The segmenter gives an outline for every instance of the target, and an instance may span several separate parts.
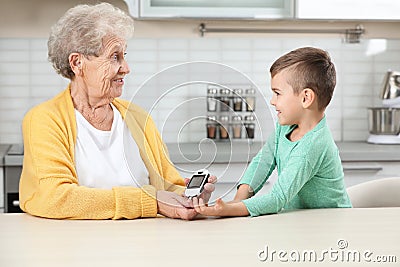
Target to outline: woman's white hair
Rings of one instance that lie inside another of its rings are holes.
[[[99,56],[101,51],[104,37],[109,36],[117,36],[126,40],[132,37],[133,33],[133,19],[121,10],[108,3],[102,3],[94,5],[78,5],[68,10],[51,29],[50,36],[48,42],[48,58],[57,72],[68,79],[72,79],[74,75],[69,62],[69,55],[72,53],[80,53],[86,56],[92,55]]]

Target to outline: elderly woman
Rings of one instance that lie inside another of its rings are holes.
[[[181,196],[184,189],[184,181],[170,162],[166,153],[166,148],[152,119],[146,112],[137,106],[117,98],[121,95],[125,77],[130,71],[125,59],[126,41],[133,34],[133,19],[108,3],[93,5],[79,5],[67,11],[63,17],[53,26],[48,43],[48,51],[49,59],[58,73],[71,80],[68,88],[52,99],[35,107],[27,113],[23,121],[24,155],[23,169],[20,182],[20,207],[26,212],[40,217],[78,219],[110,219],[149,217],[155,217],[158,213],[173,218],[192,219],[196,214],[188,200]],[[209,183],[204,197],[208,199],[213,189],[213,185]]]

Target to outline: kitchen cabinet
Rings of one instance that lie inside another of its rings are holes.
[[[378,1],[374,0],[354,0],[350,1],[346,0],[326,0],[322,1],[318,0],[296,0],[296,19],[341,20],[400,20],[400,1],[386,0],[382,0]]]
[[[199,169],[206,168],[219,179],[216,185],[216,189],[212,199],[221,197],[225,200],[231,200],[235,194],[237,184],[251,160],[261,148],[263,144],[260,142],[255,142],[250,146],[245,143],[237,143],[231,146],[226,142],[215,142],[217,148],[213,149],[209,144],[204,144],[200,148],[201,154],[197,143],[173,144],[167,144],[170,153],[171,159],[183,177],[188,177],[195,171]],[[344,180],[346,187],[373,180],[389,177],[400,177],[400,146],[392,145],[381,145],[369,144],[365,142],[338,142],[337,144],[342,161],[344,172]],[[262,194],[269,191],[277,178],[277,174],[275,170],[260,193]]]
[[[369,144],[365,142],[341,142],[337,144],[339,149],[344,171],[344,179],[347,187],[372,180],[390,177],[400,177],[400,145],[383,145]]]
[[[289,18],[293,18],[294,14],[294,0],[217,0],[219,1],[211,0],[125,0],[132,16],[139,19],[180,18],[233,19],[233,18],[242,19],[266,19]]]
[[[4,144],[0,144],[0,212],[3,212],[4,208],[4,175],[5,171],[4,166],[4,157],[9,147],[9,145]]]
[[[234,1],[222,0],[217,1],[213,0],[123,0],[125,1],[132,16],[138,19],[168,19],[175,18],[214,19],[272,19],[339,20],[371,20],[388,21],[400,19],[400,2],[391,0],[354,0],[350,1],[346,0],[326,0],[322,1],[318,0],[238,0]]]
[[[379,179],[391,177],[400,177],[400,161],[375,161],[371,162],[367,161],[349,161],[343,162],[344,176],[345,183],[346,187],[348,187],[365,182],[374,180]]]
[[[4,179],[4,171],[3,166],[0,166],[0,208],[1,210],[4,209],[4,187],[3,183]]]
[[[4,179],[4,212],[9,213],[17,213],[22,212],[19,205],[19,180],[21,173],[22,169],[20,165],[14,165],[10,164],[10,165],[5,166]]]
[[[23,155],[23,149],[22,145],[15,144],[17,145],[9,145],[5,146],[3,164],[3,168],[4,170],[2,180],[4,189],[2,192],[5,194],[2,196],[4,211],[5,213],[9,213],[22,212],[19,206],[19,181],[22,169]],[[0,146],[0,152],[2,147]]]

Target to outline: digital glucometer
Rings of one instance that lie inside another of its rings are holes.
[[[203,169],[204,170],[199,170],[194,173],[190,179],[189,183],[187,185],[184,193],[187,197],[191,198],[196,197],[201,194],[204,189],[204,185],[208,182],[208,178],[211,176],[207,170]]]

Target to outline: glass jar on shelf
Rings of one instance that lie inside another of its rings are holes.
[[[218,89],[215,87],[209,87],[207,91],[207,110],[211,112],[213,112],[217,111],[217,101],[218,101],[217,97]]]
[[[222,139],[229,139],[229,116],[227,116],[223,115],[225,116],[220,116],[219,129],[219,138]]]
[[[233,110],[236,111],[242,111],[243,102],[242,95],[242,89],[234,89],[233,92]]]
[[[245,116],[244,124],[246,132],[246,137],[250,139],[254,139],[255,133],[255,117],[252,115],[247,115],[249,116]]]
[[[255,111],[255,99],[256,101],[255,93],[255,89],[251,88],[246,90],[246,95],[245,99],[246,105],[246,111],[252,112]]]
[[[233,116],[232,119],[232,132],[233,138],[238,139],[242,137],[242,117],[240,116]]]
[[[207,129],[207,138],[212,139],[216,139],[217,137],[217,130],[218,124],[216,120],[216,116],[208,116],[207,119],[207,125],[206,123]]]
[[[220,89],[220,111],[229,111],[230,109],[230,90],[228,89],[222,88],[224,89]]]

